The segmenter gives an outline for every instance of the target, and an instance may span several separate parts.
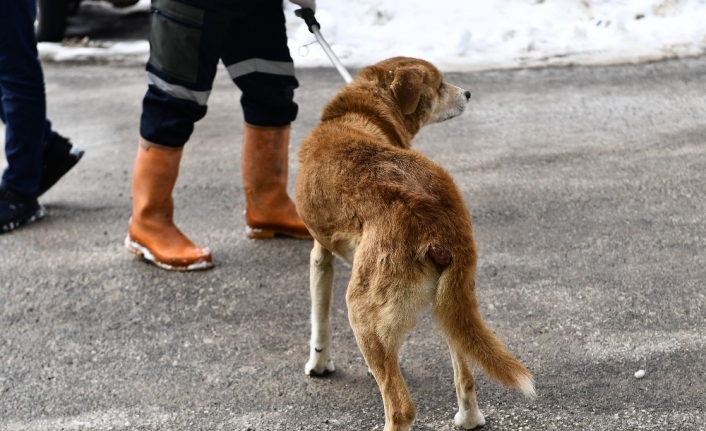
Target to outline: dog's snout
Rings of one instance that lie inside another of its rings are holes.
[[[470,91],[466,90],[464,93],[467,103],[470,100],[471,96],[471,95]]]

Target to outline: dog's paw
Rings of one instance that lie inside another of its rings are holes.
[[[314,369],[308,370],[307,375],[310,377],[325,377],[329,375],[334,372],[336,368],[332,366],[334,369],[324,368],[322,372],[317,371]]]
[[[305,373],[312,377],[318,377],[327,375],[335,371],[335,365],[327,352],[318,351],[317,349],[312,349],[310,358],[305,367]]]
[[[323,366],[316,366],[316,364],[307,363],[305,369],[306,374],[312,377],[320,377],[325,376],[334,372],[335,371],[335,367],[332,360],[328,360]]]
[[[464,411],[458,411],[455,416],[454,420],[454,424],[459,427],[466,430],[470,430],[481,427],[485,425],[485,419],[480,410],[476,408],[475,411],[470,410]]]

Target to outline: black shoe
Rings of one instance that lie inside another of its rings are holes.
[[[41,174],[38,195],[39,197],[49,189],[80,160],[85,152],[71,143],[68,139],[56,134],[47,144],[43,154],[43,168]]]
[[[24,197],[4,187],[0,187],[0,234],[11,231],[25,224],[31,223],[44,217],[45,213],[44,208],[38,202],[36,198],[30,198]]]

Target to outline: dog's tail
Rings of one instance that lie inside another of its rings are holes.
[[[486,325],[481,316],[474,290],[474,271],[458,267],[456,262],[445,270],[440,278],[433,308],[434,316],[452,347],[465,357],[471,359],[483,369],[486,374],[507,386],[521,390],[526,396],[535,397],[534,383],[531,373],[507,350],[503,343]]]

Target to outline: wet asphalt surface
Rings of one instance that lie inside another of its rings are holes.
[[[242,122],[238,90],[219,69],[206,118],[200,122],[186,150],[175,194],[177,222],[197,243],[211,247],[217,267],[210,271],[188,274],[166,272],[134,258],[122,245],[131,208],[130,181],[145,80],[139,63],[45,64],[50,117],[57,129],[87,151],[81,163],[41,199],[49,214],[40,222],[0,237],[0,430],[382,430],[383,410],[377,386],[368,374],[348,324],[344,296],[350,268],[337,262],[333,309],[335,374],[323,379],[303,375],[308,353],[308,242],[288,239],[257,241],[246,239],[239,163]],[[477,373],[478,401],[487,421],[486,430],[706,430],[706,57],[617,67],[543,69],[447,74],[447,81],[470,90],[473,96],[465,116],[423,129],[414,146],[447,168],[460,186],[472,215],[479,254],[477,292],[486,321],[535,375],[538,399],[528,400]],[[450,357],[426,310],[401,349],[401,365],[419,412],[413,430],[452,430],[456,403]],[[292,133],[291,155],[314,125],[323,106],[343,83],[333,68],[298,70],[300,114]],[[296,156],[290,159],[290,190],[297,171]]]

